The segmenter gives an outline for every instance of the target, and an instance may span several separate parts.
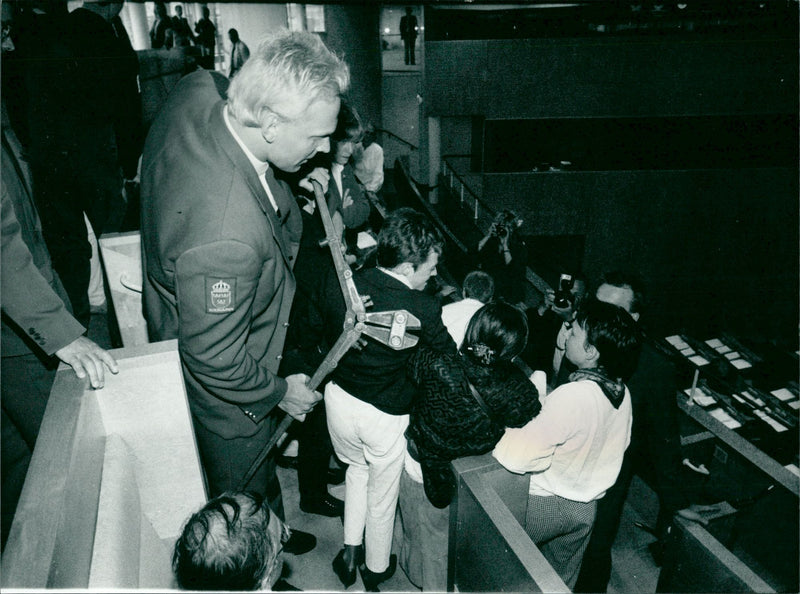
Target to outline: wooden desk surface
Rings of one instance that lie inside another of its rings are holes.
[[[58,370],[2,561],[2,582],[4,587],[43,588],[128,587],[170,587],[169,544],[177,536],[184,521],[207,500],[177,350],[176,340],[111,351],[119,363],[118,375],[107,374],[105,388],[93,391],[64,364]]]
[[[739,453],[795,495],[800,496],[800,478],[771,457],[755,446],[749,441],[713,417],[700,406],[696,404],[689,404],[685,394],[679,393],[677,397],[678,406],[685,413],[716,436],[716,437]]]

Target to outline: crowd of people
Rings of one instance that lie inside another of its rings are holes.
[[[526,530],[567,585],[586,591],[605,591],[610,569],[610,550],[631,476],[647,465],[661,497],[662,532],[676,511],[702,522],[682,488],[673,372],[648,345],[638,324],[644,298],[637,278],[610,273],[589,298],[582,278],[563,307],[546,294],[540,307],[526,310],[520,286],[527,249],[516,231],[523,222],[511,212],[501,213],[477,248],[479,268],[463,278],[462,299],[446,305],[430,286],[445,248],[444,238],[429,218],[407,207],[393,210],[376,226],[374,212],[382,182],[382,150],[348,97],[350,68],[314,34],[278,32],[251,52],[230,29],[235,51],[228,77],[208,68],[184,76],[168,97],[140,148],[141,217],[144,313],[151,341],[177,339],[192,419],[210,501],[187,521],[173,552],[178,585],[190,589],[294,589],[281,576],[282,552],[301,555],[315,547],[315,536],[287,526],[274,454],[253,467],[286,414],[297,420],[299,503],[304,512],[343,518],[342,548],[330,564],[345,589],[360,575],[366,590],[375,592],[400,566],[413,584],[428,592],[446,589],[449,511],[456,487],[450,463],[457,458],[491,452],[511,472],[530,474]],[[26,105],[15,102],[17,124],[7,117],[3,85],[2,292],[3,534],[17,502],[11,484],[25,474],[58,358],[97,388],[118,367],[110,354],[84,336],[88,321],[84,212],[98,233],[109,228],[123,178],[132,177],[123,121],[131,73],[130,50],[113,25],[122,2],[88,2],[68,15],[63,45],[49,48],[80,59],[115,51],[121,67],[91,91],[78,94],[82,109],[99,94],[103,105],[76,140],[59,137],[57,125],[45,139]],[[318,390],[309,388],[308,380],[340,337],[348,311],[314,187],[320,187],[342,256],[355,269],[352,279],[369,312],[405,312],[418,322],[412,347],[399,349],[369,338],[347,351]],[[193,33],[178,6],[172,19],[157,2],[152,47],[196,43],[213,57],[215,30],[206,8]],[[514,361],[531,353],[553,389],[542,394]],[[335,466],[344,467],[345,501],[328,493],[328,483],[343,479]],[[37,166],[57,150],[69,172]],[[27,73],[29,94],[53,71]],[[3,3],[3,51],[14,51]],[[396,513],[400,513],[401,549],[392,553]],[[77,43],[90,32],[102,51]],[[17,37],[30,56],[35,35]],[[69,74],[71,91],[82,75],[78,68]],[[53,101],[52,91],[36,100]]]

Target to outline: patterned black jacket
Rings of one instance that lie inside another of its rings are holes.
[[[426,494],[435,507],[444,508],[450,503],[455,489],[455,483],[449,462],[459,457],[482,454],[491,450],[502,436],[506,427],[522,427],[542,410],[537,390],[521,370],[513,363],[503,363],[490,367],[481,366],[460,355],[452,355],[422,348],[409,359],[409,377],[417,389],[407,433],[412,456],[416,456],[422,468]],[[469,382],[475,387],[491,412],[492,419],[483,410],[469,388]]]

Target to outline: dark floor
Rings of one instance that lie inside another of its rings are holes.
[[[304,513],[299,508],[299,498],[297,488],[297,472],[293,470],[278,468],[278,474],[282,487],[287,521],[291,526],[316,534],[318,541],[317,548],[301,557],[287,556],[286,564],[292,572],[287,579],[292,584],[305,590],[343,591],[344,589],[329,565],[342,546],[342,525],[340,520]],[[619,533],[612,551],[613,567],[608,592],[614,594],[655,592],[659,571],[649,554],[648,545],[656,539],[634,525],[637,521],[651,526],[656,515],[651,491],[637,478],[632,485],[630,501],[634,498],[640,507],[650,508],[640,513],[628,502],[625,506]],[[418,592],[399,567],[394,576],[380,587],[383,592]],[[344,498],[344,484],[330,487],[330,492],[340,498]],[[362,581],[358,578],[349,591],[363,591]]]
[[[287,581],[299,588],[309,591],[345,591],[331,568],[331,562],[342,546],[343,532],[341,520],[302,512],[299,508],[299,497],[296,471],[278,467],[278,474],[282,489],[287,523],[291,526],[314,534],[318,541],[316,548],[303,556],[298,557],[287,555],[286,564],[288,573]],[[637,592],[655,592],[659,571],[654,563],[647,547],[654,539],[651,535],[635,526],[635,522],[653,525],[657,509],[652,491],[636,478],[631,488],[631,493],[625,507],[619,533],[612,552],[614,565],[608,590],[611,594]],[[106,316],[102,314],[93,314],[88,335],[99,344],[107,347],[111,345],[106,323]],[[394,576],[380,587],[387,592],[418,592],[399,567]],[[329,487],[334,496],[344,499],[344,484]],[[362,579],[358,578],[348,591],[363,591]]]

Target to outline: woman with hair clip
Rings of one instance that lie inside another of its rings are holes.
[[[457,486],[449,462],[460,457],[490,452],[508,427],[522,427],[541,410],[537,389],[512,361],[525,347],[528,331],[526,319],[520,310],[505,303],[490,303],[478,310],[469,322],[463,344],[456,356],[421,348],[409,361],[409,377],[418,390],[407,431],[408,451],[400,488],[400,507],[403,535],[400,563],[410,581],[425,591],[446,591],[449,507]]]

